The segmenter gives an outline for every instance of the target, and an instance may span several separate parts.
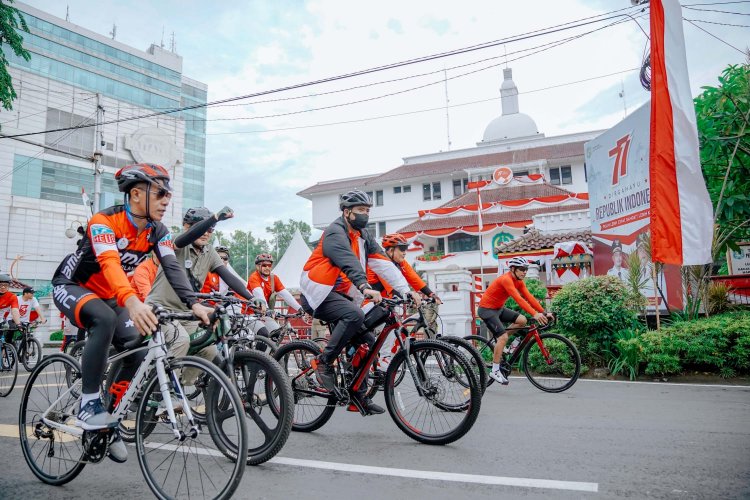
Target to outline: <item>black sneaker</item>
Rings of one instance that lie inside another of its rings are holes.
[[[363,405],[368,414],[372,415],[377,414],[382,414],[386,411],[383,408],[376,404],[369,398],[365,398]]]
[[[335,370],[332,364],[323,363],[318,357],[315,371],[316,377],[321,386],[330,392],[335,392],[336,388],[335,379],[336,375]]]
[[[90,401],[85,405],[80,408],[77,418],[76,425],[85,430],[97,430],[116,427],[118,423],[117,419],[112,416],[104,407],[101,400],[97,399]]]

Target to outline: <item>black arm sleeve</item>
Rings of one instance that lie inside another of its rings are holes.
[[[239,294],[247,300],[252,300],[253,296],[242,281],[229,270],[224,264],[211,271],[217,273],[222,280],[235,292]]]
[[[204,234],[213,226],[217,223],[216,217],[212,216],[192,226],[185,232],[176,237],[174,241],[175,248],[183,248],[191,244]]]
[[[419,290],[420,292],[429,297],[429,296],[433,294],[433,293],[430,288],[426,285],[421,289]]]
[[[349,280],[358,288],[367,282],[365,271],[351,248],[351,243],[343,228],[335,222],[327,228],[323,241],[323,255],[327,258],[346,275]]]

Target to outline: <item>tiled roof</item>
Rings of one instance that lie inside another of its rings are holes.
[[[531,221],[534,215],[588,209],[588,203],[581,203],[574,205],[569,205],[553,207],[544,207],[536,209],[518,210],[500,212],[487,214],[483,214],[482,219],[484,224],[494,224],[514,222]],[[417,220],[398,230],[398,232],[418,232],[428,230],[442,229],[447,228],[478,225],[478,219],[476,214],[451,217],[446,217],[424,220]]]
[[[553,248],[556,243],[571,241],[580,241],[593,246],[593,241],[590,230],[584,230],[575,232],[552,234],[543,234],[539,230],[533,229],[531,231],[507,243],[505,243],[497,247],[497,254],[506,254],[527,251],[532,251]]]
[[[364,189],[367,181],[380,175],[380,174],[369,175],[338,180],[320,182],[297,193],[298,195],[303,197],[318,193],[337,190],[343,194],[346,190],[357,188]]]
[[[405,179],[450,173],[470,168],[477,168],[521,163],[539,160],[551,160],[578,157],[584,155],[584,145],[586,141],[577,141],[568,143],[542,146],[488,154],[467,156],[463,158],[458,158],[428,162],[402,165],[384,173],[316,184],[297,193],[301,197],[309,196],[317,193],[355,188],[365,189],[368,185],[399,181]]]
[[[470,168],[477,168],[521,163],[539,160],[550,160],[574,157],[584,155],[584,145],[586,141],[579,141],[570,143],[544,146],[482,155],[423,163],[402,165],[383,174],[369,181],[378,183],[403,179],[455,172]]]
[[[566,195],[572,194],[572,192],[560,187],[546,183],[542,184],[533,184],[524,186],[506,187],[501,187],[493,189],[485,189],[481,191],[481,197],[482,203],[488,203],[500,201],[516,200],[530,198],[537,198],[549,196]],[[441,206],[441,208],[446,207],[453,207],[477,204],[477,196],[476,191],[471,190]]]

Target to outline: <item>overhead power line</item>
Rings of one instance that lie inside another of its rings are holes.
[[[365,75],[406,66],[457,55],[533,38],[618,18],[625,17],[625,14],[615,14],[625,10],[640,9],[642,6],[630,6],[605,13],[588,17],[533,31],[471,46],[371,68],[312,81],[305,82],[245,95],[227,98],[207,103],[198,104],[136,116],[102,122],[100,125],[105,125],[151,117],[222,104],[313,86]],[[58,129],[10,135],[5,138],[22,137],[44,133],[69,130],[74,127],[67,127]],[[94,125],[85,125],[76,128],[86,128]]]
[[[696,19],[692,19],[682,18],[686,21],[691,22],[696,22],[709,24],[725,26],[734,27],[741,27],[745,28],[750,27],[750,25],[736,24],[717,22],[705,20]]]
[[[682,18],[692,25],[698,29],[704,32],[710,36],[714,38],[744,55],[746,53],[743,51],[719,37],[696,24],[693,21]]]

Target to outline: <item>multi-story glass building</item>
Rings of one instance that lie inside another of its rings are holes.
[[[182,57],[154,44],[144,52],[21,3],[15,3],[26,19],[31,33],[23,33],[25,48],[32,54],[29,62],[15,56],[11,50],[4,51],[9,60],[13,84],[18,96],[11,111],[0,110],[0,134],[5,136],[48,131],[15,139],[0,137],[0,270],[39,288],[46,285],[63,256],[75,248],[75,229],[86,220],[87,211],[82,201],[82,190],[94,199],[94,151],[100,152],[102,173],[100,208],[123,202],[114,182],[114,173],[122,166],[137,162],[160,163],[171,172],[175,191],[165,223],[170,226],[180,225],[183,208],[203,205],[205,158],[205,108],[166,114],[160,113],[183,106],[207,103],[207,85],[182,75]]]

